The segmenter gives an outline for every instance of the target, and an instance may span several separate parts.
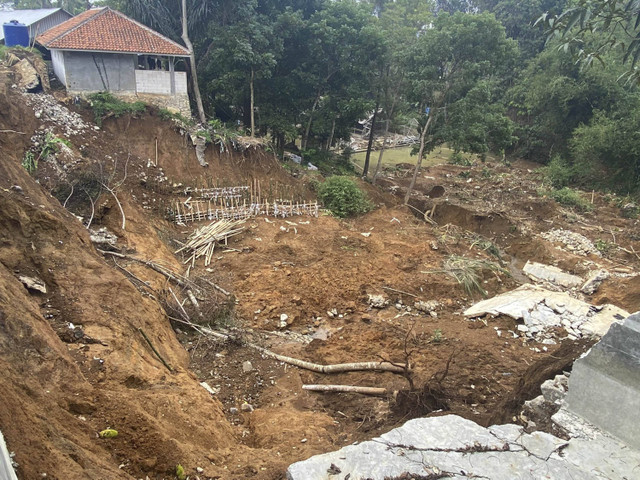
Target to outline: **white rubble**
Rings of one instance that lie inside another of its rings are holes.
[[[494,316],[506,315],[518,321],[522,321],[527,328],[522,334],[539,341],[555,338],[554,334],[550,330],[554,328],[563,328],[568,337],[575,339],[585,336],[603,336],[614,321],[626,318],[629,313],[613,305],[595,306],[575,298],[564,292],[554,292],[538,286],[525,284],[514,290],[480,302],[467,309],[464,313],[465,317],[474,318],[489,314]]]
[[[561,229],[554,229],[539,235],[543,238],[552,242],[562,243],[568,251],[584,256],[591,254],[598,256],[601,256],[601,254],[594,245],[587,237],[572,231]]]
[[[368,303],[371,307],[380,309],[385,308],[389,303],[389,301],[384,295],[370,294],[368,296]]]

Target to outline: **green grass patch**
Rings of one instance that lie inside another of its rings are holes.
[[[109,116],[119,117],[126,114],[134,115],[138,115],[142,113],[146,110],[146,104],[143,102],[137,102],[129,103],[117,98],[108,92],[101,92],[92,94],[88,97],[94,114],[94,118],[97,125],[101,126],[104,119]]]
[[[540,193],[553,199],[561,205],[573,208],[582,212],[587,212],[593,210],[593,205],[583,198],[579,192],[568,187],[555,190],[542,190]]]

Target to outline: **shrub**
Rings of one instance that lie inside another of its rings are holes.
[[[563,157],[556,155],[551,160],[549,164],[541,169],[547,181],[555,188],[559,189],[567,186],[576,180],[576,168],[568,163]]]
[[[448,163],[453,165],[466,166],[471,166],[472,164],[471,160],[462,153],[458,151],[454,151],[450,156]]]
[[[371,209],[371,204],[364,193],[351,178],[341,176],[335,176],[326,180],[318,189],[318,197],[323,203],[325,207],[338,217],[343,218],[360,214],[365,213]]]
[[[139,102],[129,103],[121,100],[115,97],[109,92],[99,92],[89,96],[90,103],[92,107],[96,124],[100,126],[103,120],[107,115],[111,115],[115,117],[119,117],[126,114],[134,115],[143,113],[146,108],[146,104],[143,102]]]
[[[584,199],[582,197],[579,192],[565,186],[564,188],[547,192],[548,196],[549,196],[559,203],[563,205],[576,208],[581,211],[590,211],[594,207]]]

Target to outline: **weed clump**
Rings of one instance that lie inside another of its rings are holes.
[[[343,218],[354,216],[368,212],[372,207],[371,202],[367,199],[366,195],[357,185],[353,180],[348,177],[342,176],[335,176],[328,179],[318,187],[318,196],[325,207],[338,217]]]
[[[103,119],[109,116],[119,117],[126,114],[136,115],[144,112],[146,108],[146,103],[137,101],[139,102],[128,103],[117,98],[108,92],[100,92],[91,95],[88,97],[94,113],[94,118],[97,125],[101,126]]]
[[[562,205],[575,208],[580,211],[585,212],[591,211],[593,207],[590,203],[581,196],[579,192],[568,187],[565,187],[558,190],[551,190],[542,192]]]

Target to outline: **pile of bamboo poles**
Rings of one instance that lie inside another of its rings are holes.
[[[244,220],[234,220],[222,219],[194,231],[189,237],[186,243],[174,253],[185,251],[192,253],[184,263],[191,263],[193,268],[197,259],[201,257],[205,259],[205,266],[209,266],[215,247],[216,243],[223,242],[226,246],[228,238],[238,234],[244,230]]]

